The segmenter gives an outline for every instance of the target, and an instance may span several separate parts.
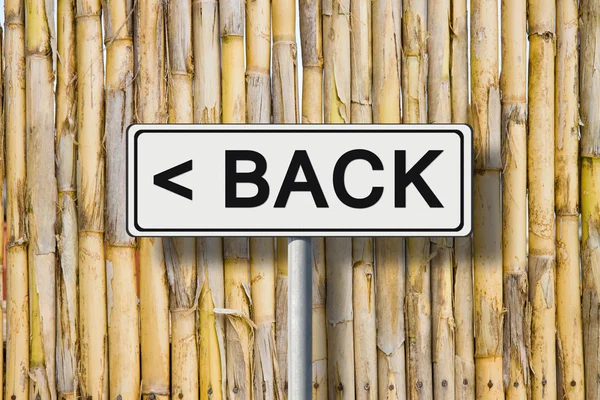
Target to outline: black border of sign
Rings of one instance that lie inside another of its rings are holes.
[[[465,183],[464,174],[465,163],[464,138],[463,132],[457,129],[445,129],[440,127],[439,129],[397,130],[398,133],[439,133],[440,131],[457,134],[460,139],[461,162],[460,166],[461,186],[461,215],[459,225],[455,228],[404,229],[364,228],[334,228],[316,229],[312,228],[294,229],[252,228],[191,229],[173,228],[150,229],[141,227],[138,223],[137,190],[138,186],[138,151],[137,140],[142,133],[157,133],[161,132],[178,133],[191,133],[195,130],[183,129],[141,129],[134,134],[134,200],[134,226],[140,232],[184,232],[194,233],[199,232],[207,233],[216,232],[233,232],[242,234],[246,232],[280,232],[284,233],[305,232],[313,232],[317,234],[321,232],[378,232],[385,233],[420,232],[424,233],[433,232],[460,232],[464,225],[464,187]],[[243,125],[245,129],[202,129],[203,132],[212,133],[261,133],[265,131],[250,125]],[[320,130],[329,133],[335,132],[341,134],[346,133],[342,130],[312,129],[294,129],[294,133],[313,133]],[[129,232],[129,190],[127,190],[126,203],[126,230],[130,236],[136,236]],[[381,132],[381,129],[353,129],[352,133],[368,133]],[[129,129],[137,125],[130,125],[126,131],[126,151],[129,158]],[[126,187],[129,188],[129,162],[126,162]],[[269,132],[290,132],[283,129],[270,129]],[[388,126],[393,124],[379,124],[379,126]],[[473,133],[471,125],[463,125],[469,127]],[[404,124],[403,128],[411,125]],[[425,124],[413,124],[422,126]]]

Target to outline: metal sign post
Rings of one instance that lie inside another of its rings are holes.
[[[312,239],[308,237],[294,237],[288,239],[288,272],[289,276],[288,293],[288,397],[291,400],[303,400],[311,398],[312,364]]]

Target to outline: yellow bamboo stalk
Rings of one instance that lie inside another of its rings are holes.
[[[371,24],[371,0],[350,0],[351,13],[350,27],[351,33],[351,120],[354,123],[372,123],[372,47]]]
[[[528,285],[527,268],[527,215],[526,192],[527,188],[526,93],[527,56],[526,51],[526,2],[519,0],[502,0],[502,18],[512,23],[502,25],[502,65],[501,86],[503,93],[502,99],[503,181],[502,201],[503,207],[503,235],[502,239],[504,299],[507,312],[505,316],[503,340],[504,350],[504,382],[507,400],[526,400],[529,382],[529,363],[526,345],[529,335],[529,308],[527,300]]]
[[[432,399],[431,309],[430,296],[430,242],[428,238],[408,238],[407,243],[407,296],[406,303],[408,343],[407,356],[408,365],[407,386],[408,390],[407,395],[409,399]],[[404,123],[425,123],[427,119],[426,107],[427,65],[426,31],[427,27],[427,0],[403,0],[403,18],[404,22],[402,34],[403,46],[402,83]]]
[[[296,44],[296,4],[295,0],[274,0],[272,8],[273,15],[272,19],[273,31],[273,69],[272,73],[273,107],[273,119],[274,123],[297,123],[299,120],[299,114],[297,84],[296,55],[297,51]]]
[[[6,30],[5,45],[5,112],[6,136],[7,218],[7,299],[11,299],[7,303],[7,350],[5,398],[15,396],[19,399],[28,399],[29,387],[28,379],[29,359],[29,318],[27,265],[28,261],[27,249],[28,241],[26,229],[26,207],[25,203],[26,187],[26,159],[25,76],[25,6],[23,0],[10,0],[5,2],[5,26]]]
[[[374,255],[372,238],[352,238],[353,285],[352,292],[354,340],[356,398],[361,399],[378,399],[377,358],[377,338],[376,333]]]
[[[255,334],[253,368],[253,399],[283,399],[283,393],[281,389],[275,344],[275,283],[276,263],[275,238],[250,238],[250,269],[252,304],[252,316],[256,327]]]
[[[331,0],[325,0],[322,4],[322,12],[324,71],[324,123],[350,123],[351,111],[350,103],[351,99],[350,46],[350,0],[343,0],[338,2]]]
[[[56,398],[56,298],[55,294],[56,282],[55,234],[57,190],[55,174],[54,139],[54,92],[53,49],[51,43],[51,36],[54,32],[53,26],[54,20],[53,3],[40,0],[26,0],[26,101],[27,119],[26,124],[27,134],[26,147],[28,168],[27,183],[28,215],[28,227],[30,238],[29,255],[30,345],[30,397],[44,400]]]
[[[77,289],[78,263],[78,231],[76,203],[76,142],[77,130],[76,117],[77,113],[76,104],[77,90],[76,79],[75,0],[59,0],[57,10],[58,15],[57,46],[58,62],[57,67],[56,102],[56,142],[58,201],[58,214],[57,223],[59,262],[60,267],[57,279],[57,382],[58,399],[73,400],[77,397],[78,383],[77,372],[78,356],[76,345],[78,334],[78,310]]]
[[[222,64],[222,119],[224,123],[241,123],[245,122],[246,111],[245,100],[244,45],[244,18],[245,8],[244,3],[240,0],[222,0],[219,2],[220,14],[220,29],[222,41],[222,59],[228,61]]]
[[[107,204],[106,213],[106,236],[108,245],[106,252],[109,371],[109,390],[111,398],[140,398],[139,326],[136,267],[136,241],[127,234],[125,226],[126,204],[126,179],[124,167],[126,163],[126,129],[133,121],[133,44],[132,2],[128,0],[111,0],[104,3],[106,44],[106,123],[105,127],[107,168],[106,169]]]
[[[400,238],[376,238],[375,242],[376,256],[376,294],[377,332],[379,394],[380,398],[390,399],[406,399],[405,331],[405,310],[404,306],[405,290],[405,241]]]
[[[225,398],[226,387],[225,325],[224,316],[215,313],[214,308],[224,308],[223,250],[221,238],[199,238],[196,240],[197,246],[198,287],[201,291],[199,300],[200,306],[199,321],[200,399],[207,400],[219,400]]]
[[[281,380],[281,386],[284,396],[287,396],[288,384],[288,329],[288,250],[288,239],[284,237],[279,237],[276,239],[277,247],[277,266],[276,289],[275,295],[276,299],[276,340],[277,358]]]
[[[533,399],[556,399],[557,393],[555,347],[556,322],[555,295],[555,228],[554,205],[554,113],[555,109],[554,98],[555,15],[556,10],[554,1],[543,1],[538,3],[529,3],[528,18],[530,44],[529,57],[529,125],[528,148],[529,250],[529,299],[532,309],[531,332],[531,367],[533,371],[531,379],[531,391]]]
[[[326,306],[327,332],[328,398],[338,400],[355,399],[354,348],[353,318],[352,289],[353,280],[352,257],[352,238],[327,238],[325,242],[326,257],[326,266],[327,298]]]
[[[144,400],[148,399],[167,400],[170,395],[169,309],[168,288],[162,238],[140,238],[139,243],[140,277],[140,317],[141,335],[140,340],[141,362],[141,393]],[[136,121],[143,123],[162,123],[166,122],[165,51],[165,34],[164,5],[161,0],[146,0],[137,4],[136,15],[135,46],[137,71],[136,88]]]
[[[218,5],[216,0],[195,0],[192,2],[193,46],[194,54],[199,54],[203,56],[194,58],[194,123],[218,123],[221,119],[221,89],[219,24]]]
[[[471,114],[474,137],[475,168],[474,187],[473,253],[474,257],[474,298],[476,394],[479,399],[498,399],[503,397],[502,330],[503,307],[502,242],[502,218],[500,185],[501,153],[501,108],[498,84],[498,9],[496,0],[471,0]]]
[[[267,0],[257,0],[246,3],[246,119],[248,123],[271,123],[271,94],[270,75],[271,53],[271,2]]]
[[[5,162],[5,137],[4,114],[4,62],[3,29],[0,27],[0,180],[4,181],[6,177]],[[0,253],[0,294],[4,299],[4,274],[5,268],[4,247]],[[4,308],[0,314],[2,317],[0,325],[0,337],[4,346],[5,333],[4,322],[5,315]],[[4,388],[4,357],[0,363],[0,388]],[[4,200],[0,206],[0,216],[5,214]],[[0,243],[4,244],[4,229],[2,229],[0,233]],[[3,398],[3,389],[0,389],[0,400]],[[0,190],[0,194],[4,196],[4,189]]]
[[[583,285],[582,308],[583,317],[584,341],[585,395],[588,400],[597,398],[600,394],[600,383],[597,379],[600,369],[600,359],[598,350],[600,346],[600,291],[595,277],[600,269],[600,256],[598,251],[600,244],[600,115],[597,111],[600,106],[600,78],[594,66],[600,64],[600,43],[597,39],[600,35],[600,3],[586,0],[580,2],[580,64],[579,75],[581,130],[581,202],[582,228],[581,257]]]
[[[558,359],[558,389],[561,397],[571,400],[583,400],[585,395],[584,386],[582,321],[580,297],[574,294],[580,293],[579,196],[578,156],[579,152],[578,67],[578,2],[570,0],[561,0],[556,3],[557,45],[555,103],[557,107],[555,144],[556,236],[556,260],[557,264],[556,293],[558,339],[557,343]]]
[[[323,67],[323,51],[322,28],[321,1],[316,0],[299,0],[299,14],[303,70],[302,99],[302,123],[323,123],[322,99]]]
[[[326,279],[325,246],[325,239],[321,237],[314,237],[312,241],[313,260],[312,283],[312,337],[313,341],[312,350],[312,385],[313,383],[312,396],[312,400],[326,400],[328,395],[327,380],[327,344],[326,301]]]

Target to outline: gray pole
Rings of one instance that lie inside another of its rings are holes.
[[[293,400],[305,400],[311,398],[312,366],[312,239],[307,237],[288,238],[288,363],[288,399]]]

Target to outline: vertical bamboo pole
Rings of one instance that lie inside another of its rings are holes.
[[[224,123],[244,123],[246,111],[245,99],[244,48],[244,20],[245,10],[244,3],[240,0],[222,0],[219,2],[220,12],[220,24],[222,43],[222,59],[228,61],[223,63],[222,68],[222,118]]]
[[[55,233],[57,192],[55,173],[54,140],[54,80],[52,39],[54,19],[53,2],[40,0],[26,0],[26,7],[26,127],[27,131],[26,148],[28,171],[27,180],[28,218],[28,229],[30,237],[29,255],[30,345],[30,398],[49,399],[56,399],[56,308],[55,283],[56,265],[55,250],[56,246]]]
[[[600,255],[598,251],[600,247],[600,115],[597,111],[600,107],[600,75],[597,74],[595,66],[600,65],[600,43],[597,39],[600,35],[600,4],[594,1],[582,0],[580,4],[580,86],[580,112],[582,124],[581,131],[581,192],[582,238],[581,246],[583,289],[582,303],[583,309],[583,334],[585,354],[584,359],[586,400],[596,399],[600,394],[600,382],[596,379],[600,371],[600,291],[595,277],[600,269]]]
[[[257,0],[246,3],[246,110],[246,119],[248,123],[271,123],[271,87],[270,82],[271,46],[271,0]]]
[[[140,238],[139,243],[140,277],[140,315],[141,335],[140,339],[141,361],[142,399],[165,400],[170,396],[169,308],[168,290],[162,238]],[[143,123],[162,123],[166,122],[165,69],[165,36],[164,3],[159,0],[145,0],[137,4],[135,27],[135,42],[137,73],[136,88],[136,121]]]
[[[280,374],[283,394],[287,397],[288,389],[288,337],[287,333],[289,324],[288,323],[288,240],[285,236],[276,238],[277,247],[277,259],[276,290],[275,294],[276,300],[276,340],[277,358]]]
[[[452,305],[453,285],[453,238],[431,238],[431,252],[433,256],[431,262],[432,326],[433,391],[435,399],[454,399],[455,394],[454,385],[454,322]],[[452,121],[451,104],[450,71],[450,0],[429,0],[428,5],[428,20],[429,34],[427,51],[428,55],[428,119],[430,123],[448,123]]]
[[[531,367],[533,371],[531,382],[532,398],[537,399],[555,399],[557,394],[555,347],[556,321],[555,311],[555,248],[554,185],[554,90],[555,2],[551,1],[532,2],[528,6],[528,18],[530,45],[529,58],[529,117],[528,162],[529,225],[529,299],[532,309],[531,332]]]
[[[338,2],[331,0],[324,0],[322,4],[322,13],[324,69],[324,123],[349,123],[351,110],[350,106],[351,88],[350,59],[350,0],[343,0]]]
[[[77,280],[78,274],[78,231],[76,202],[76,146],[77,126],[76,122],[77,108],[76,104],[77,88],[76,79],[75,0],[59,0],[58,7],[57,52],[58,56],[56,94],[56,145],[58,200],[58,214],[57,223],[59,262],[60,267],[57,279],[57,380],[58,399],[76,400],[78,387],[77,366],[79,361],[77,352],[78,322]]]
[[[411,400],[432,398],[431,308],[430,275],[430,238],[408,238],[407,243],[407,272],[408,276],[406,305],[408,341],[407,359],[408,363],[408,374],[407,378],[408,396]],[[427,0],[403,0],[403,18],[404,22],[402,34],[403,46],[402,85],[403,97],[404,123],[424,123],[427,119],[426,107],[427,67],[426,31],[427,27]]]
[[[558,386],[560,397],[572,400],[583,400],[585,395],[584,388],[582,320],[580,297],[576,293],[581,293],[579,231],[579,156],[578,64],[578,1],[561,0],[556,3],[557,45],[555,103],[557,107],[555,144],[556,236],[556,251],[557,273],[556,277],[558,345]]]
[[[253,399],[283,399],[283,394],[281,390],[275,345],[275,275],[276,267],[275,238],[250,238],[250,266],[252,309],[253,320],[256,326],[254,348],[253,373]]]
[[[376,317],[374,259],[373,238],[352,238],[352,245],[353,278],[352,299],[354,339],[356,398],[361,399],[378,399]],[[360,115],[363,110],[356,113]]]
[[[105,125],[107,206],[106,211],[106,236],[108,245],[106,251],[109,371],[110,398],[140,398],[139,324],[136,267],[136,241],[127,234],[125,225],[126,205],[126,170],[126,130],[133,120],[133,77],[132,0],[110,0],[104,3],[104,23],[106,38],[106,118]]]
[[[502,65],[501,86],[503,94],[502,99],[502,126],[503,188],[502,193],[503,215],[503,235],[502,239],[504,299],[507,310],[504,323],[503,345],[504,381],[507,399],[516,400],[526,400],[529,382],[529,363],[526,345],[529,335],[528,323],[530,316],[527,298],[528,289],[527,266],[527,160],[526,123],[527,119],[526,88],[527,61],[526,48],[526,2],[522,0],[502,0],[502,18],[512,23],[502,25]]]
[[[313,257],[312,284],[312,340],[313,344],[312,353],[312,381],[313,385],[312,396],[312,400],[326,400],[328,395],[327,364],[327,336],[326,332],[327,328],[326,317],[326,274],[325,251],[325,239],[316,237],[312,239]]]
[[[352,295],[353,272],[352,263],[352,238],[327,238],[325,244],[327,295],[326,309],[327,331],[328,398],[338,400],[355,399],[354,350],[353,320]]]
[[[503,308],[502,303],[503,292],[502,273],[502,218],[500,185],[501,153],[501,134],[500,130],[501,116],[500,94],[498,88],[498,13],[497,0],[471,0],[471,107],[472,124],[474,131],[474,149],[475,159],[473,241],[474,263],[474,308],[476,379],[476,393],[478,398],[489,399],[503,398],[502,329]]]
[[[200,388],[200,398],[204,400],[220,400],[225,398],[226,374],[225,355],[225,325],[224,316],[215,313],[214,308],[224,308],[224,296],[223,251],[221,238],[200,238],[196,239],[197,247],[197,263],[200,293],[199,330]]]
[[[251,294],[249,272],[249,241],[247,237],[225,238],[223,242],[224,266],[225,309],[214,310],[227,316],[226,327],[227,383],[227,399],[252,399],[252,368],[254,337],[254,330],[255,326],[250,319]]]
[[[299,0],[299,9],[300,29],[303,71],[302,96],[302,123],[323,123],[323,112],[322,108],[323,104],[322,94],[323,72],[323,50],[322,27],[321,2],[317,0]]]
[[[29,385],[28,380],[29,358],[29,321],[27,255],[28,240],[26,230],[26,175],[25,78],[25,6],[23,0],[7,0],[5,4],[5,25],[6,29],[5,48],[5,113],[6,137],[7,215],[7,298],[7,324],[6,399],[14,396],[19,400],[28,400]]]
[[[473,277],[472,236],[454,239],[454,308],[455,330],[455,399],[460,400],[475,400],[475,377],[473,311]],[[451,50],[450,70],[452,113],[452,123],[469,123],[468,113],[469,107],[468,32],[467,0],[451,0]]]
[[[107,322],[106,299],[106,279],[104,245],[104,154],[102,143],[104,132],[104,70],[102,49],[101,2],[97,0],[77,0],[77,18],[78,96],[78,154],[79,158],[78,183],[80,288],[79,292],[80,310],[80,340],[81,358],[80,369],[82,396],[103,399],[108,397]]]
[[[351,121],[354,123],[372,123],[372,47],[371,24],[371,0],[350,0],[351,16],[350,22],[351,40],[351,109]]]
[[[6,178],[5,151],[5,136],[4,113],[4,58],[3,45],[4,31],[0,27],[0,181],[4,182]],[[4,228],[0,230],[0,243],[3,243],[2,251],[0,251],[0,298],[4,299],[5,290],[4,277],[5,265],[4,252],[4,238],[5,233]],[[0,363],[0,392],[0,400],[3,398],[4,378],[4,356]],[[0,322],[0,338],[4,346],[5,331],[4,326],[4,309],[2,309]],[[4,200],[0,205],[0,216],[4,217]],[[4,197],[4,187],[0,192],[0,196]]]

